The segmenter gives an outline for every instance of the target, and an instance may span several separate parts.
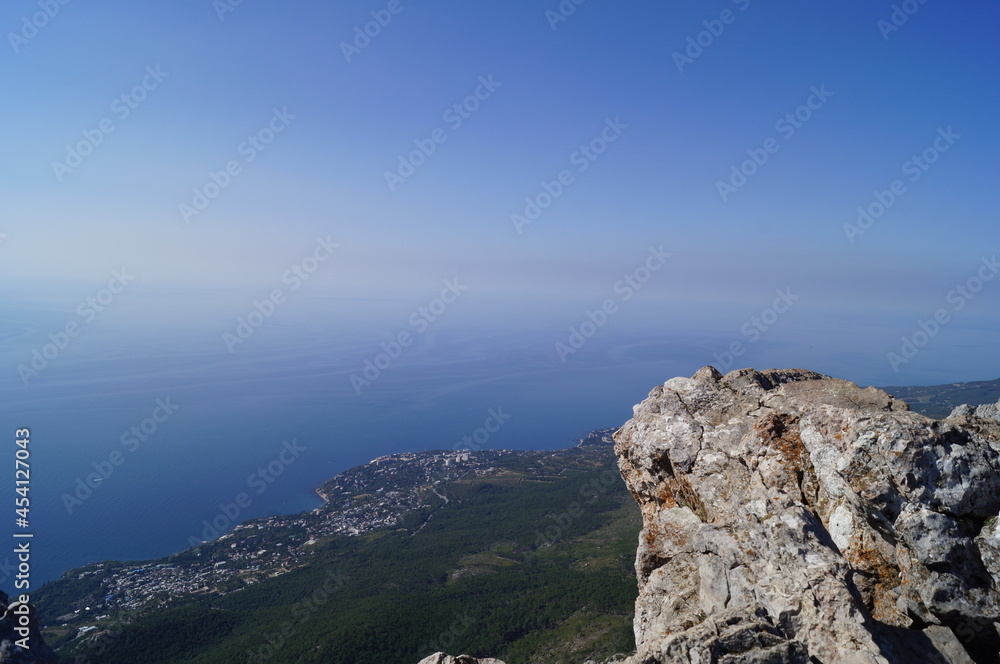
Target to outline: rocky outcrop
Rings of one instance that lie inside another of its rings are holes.
[[[735,371],[724,376],[708,366],[690,378],[676,378],[654,389],[615,436],[621,474],[643,513],[643,525],[635,563],[639,587],[634,624],[637,649],[633,664],[999,664],[1000,659],[1000,532],[1000,423],[971,409],[939,422],[909,411],[906,404],[881,391],[803,370]]]
[[[953,410],[949,418],[970,417],[975,417],[983,419],[990,419],[1000,421],[1000,400],[995,404],[985,404],[977,406],[973,406],[966,404],[961,405]]]
[[[0,591],[0,642],[0,664],[55,664],[60,661],[59,657],[46,645],[42,639],[34,606],[11,600],[6,594]],[[27,616],[23,620],[27,622],[27,637],[25,642],[23,634],[16,629],[22,625],[22,616]]]
[[[465,655],[461,655],[457,657],[453,657],[441,652],[438,652],[420,661],[419,664],[504,664],[502,661],[490,658],[478,659]]]

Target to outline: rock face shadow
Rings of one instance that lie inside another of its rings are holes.
[[[969,408],[941,421],[926,418],[883,391],[799,369],[720,373],[708,366],[689,378],[675,378],[654,389],[615,436],[620,470],[644,517],[635,561],[639,587],[634,624],[638,652],[631,663],[818,664],[1000,664],[1000,545],[996,518],[1000,510],[1000,422]]]

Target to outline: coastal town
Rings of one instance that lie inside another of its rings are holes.
[[[68,647],[93,647],[118,633],[118,629],[144,615],[187,604],[209,605],[216,599],[246,590],[265,581],[319,563],[338,539],[361,537],[378,531],[393,530],[411,537],[421,532],[441,511],[461,506],[462,485],[484,478],[506,482],[550,482],[570,468],[594,468],[613,459],[613,428],[593,432],[573,447],[549,451],[472,450],[444,450],[386,455],[340,473],[315,490],[325,503],[312,511],[249,520],[235,525],[176,554],[157,560],[137,562],[105,561],[70,570],[40,591],[45,598],[40,604],[54,609],[42,618],[42,630]]]
[[[266,579],[284,574],[306,564],[322,539],[337,536],[357,536],[380,529],[398,527],[405,516],[413,514],[416,531],[450,500],[438,486],[464,478],[502,473],[512,460],[540,453],[512,451],[433,451],[383,456],[339,474],[316,490],[326,503],[315,510],[294,515],[275,516],[243,522],[212,541],[205,542],[165,559],[132,565],[113,562],[97,563],[66,572],[62,580],[99,580],[100,589],[77,602],[73,612],[58,616],[58,622],[65,626],[104,620],[123,613],[166,607],[195,595],[233,593]]]

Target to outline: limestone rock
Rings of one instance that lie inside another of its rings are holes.
[[[803,370],[734,371],[725,376],[708,366],[689,378],[675,378],[654,389],[615,436],[620,470],[644,517],[635,564],[639,586],[634,622],[637,650],[631,664],[942,664],[951,663],[1000,664],[1000,545],[996,518],[1000,509],[1000,424],[968,411],[942,421],[925,418],[884,392]]]
[[[1000,421],[1000,400],[995,404],[985,404],[974,407],[968,404],[963,404],[955,408],[952,412],[949,418],[966,417],[975,417],[992,420]]]
[[[457,657],[449,656],[442,652],[438,652],[420,661],[419,664],[505,664],[501,661],[496,659],[490,658],[477,659],[466,655],[460,655]]]

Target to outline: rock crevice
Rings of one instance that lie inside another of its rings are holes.
[[[1000,509],[1000,423],[989,409],[959,408],[947,420],[935,421],[909,411],[908,405],[881,391],[805,370],[734,371],[724,376],[709,366],[689,378],[675,378],[654,389],[615,436],[620,470],[644,517],[636,559],[639,588],[634,625],[638,651],[633,662],[701,664],[865,663],[870,664],[951,663],[1000,664],[1000,547],[996,518]]]

